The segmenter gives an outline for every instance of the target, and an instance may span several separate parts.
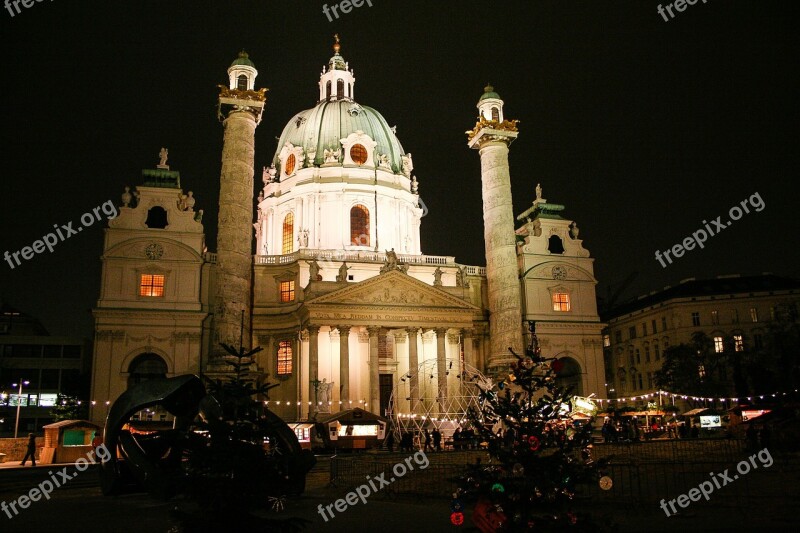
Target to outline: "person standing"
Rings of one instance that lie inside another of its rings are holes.
[[[432,438],[427,428],[424,431],[425,438],[424,443],[424,451],[426,452],[430,450],[432,448],[431,443]]]
[[[36,465],[36,438],[33,433],[29,433],[29,438],[27,446],[27,452],[22,461],[21,466],[25,466],[25,464],[29,456],[31,458],[32,466],[35,467]]]
[[[434,449],[437,451],[441,451],[441,439],[442,437],[440,432],[439,432],[438,428],[434,428],[434,430],[432,434],[433,439]]]
[[[386,446],[389,452],[392,453],[394,449],[394,434],[393,430],[390,429],[387,437],[386,438]]]

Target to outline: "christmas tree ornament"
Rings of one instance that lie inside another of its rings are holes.
[[[610,490],[613,486],[613,482],[612,478],[606,475],[607,476],[602,476],[599,480],[599,485],[601,489],[606,490]]]
[[[464,514],[461,512],[453,512],[452,514],[451,512],[450,520],[452,524],[456,526],[460,526],[463,525],[464,521]]]

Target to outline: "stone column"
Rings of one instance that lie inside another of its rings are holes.
[[[473,353],[473,338],[472,336],[473,332],[472,328],[464,328],[462,331],[462,340],[464,352],[464,356],[465,364],[472,366],[477,368]]]
[[[496,136],[488,136],[490,140],[484,141],[480,146],[485,248],[487,264],[487,276],[490,331],[490,345],[488,366],[492,369],[499,370],[515,360],[508,350],[510,346],[518,353],[522,353],[523,347],[520,287],[516,251],[515,230],[513,217],[507,140],[495,140]]]
[[[436,328],[435,331],[437,339],[437,363],[438,385],[438,394],[440,409],[440,413],[445,412],[445,406],[448,395],[447,384],[447,375],[446,346],[446,328]]]
[[[224,121],[224,134],[220,180],[216,275],[216,298],[214,310],[215,337],[212,346],[212,353],[221,354],[219,343],[225,343],[238,348],[241,337],[246,350],[250,345],[250,316],[253,226],[254,135],[258,118],[250,111],[232,111]],[[243,309],[245,311],[243,334],[241,322]]]
[[[349,392],[349,373],[350,369],[349,360],[349,334],[351,326],[341,325],[336,327],[339,331],[340,351],[340,399],[343,403],[343,409],[349,408],[350,393]]]
[[[408,337],[408,350],[410,381],[410,412],[415,414],[419,401],[419,373],[418,350],[418,337],[419,327],[407,327]]]
[[[367,329],[369,336],[369,402],[368,410],[373,413],[381,415],[380,411],[379,390],[379,334],[382,328],[376,327],[368,327]]]
[[[319,407],[315,384],[318,380],[319,353],[318,346],[318,335],[320,328],[319,326],[308,326],[307,329],[309,333],[309,397],[312,402],[313,409],[309,409],[309,418],[312,414],[317,412]]]

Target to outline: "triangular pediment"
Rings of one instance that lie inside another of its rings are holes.
[[[306,306],[325,305],[367,305],[371,304],[385,306],[438,308],[443,309],[480,310],[477,307],[436,287],[427,284],[399,271],[392,271],[339,289],[305,302]]]

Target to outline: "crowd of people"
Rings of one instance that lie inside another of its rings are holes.
[[[459,450],[474,449],[478,447],[477,437],[473,429],[467,429],[463,430],[459,427],[455,430],[450,439],[446,439],[437,427],[431,429],[426,428],[421,431],[403,431],[400,436],[399,447],[400,452],[412,452],[417,449],[421,449],[426,452],[431,451],[441,451],[445,449]],[[395,445],[395,434],[390,428],[384,443],[387,450],[393,453]]]

